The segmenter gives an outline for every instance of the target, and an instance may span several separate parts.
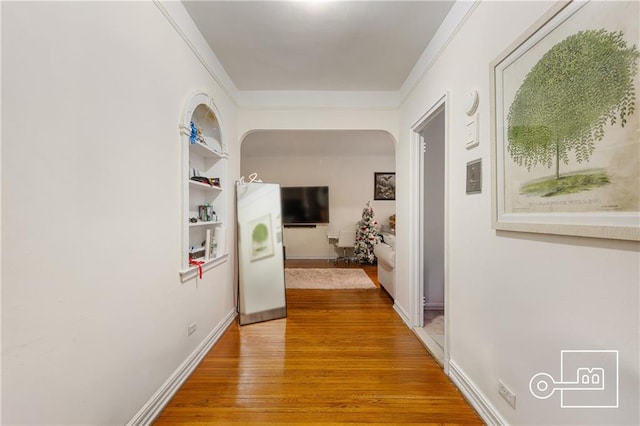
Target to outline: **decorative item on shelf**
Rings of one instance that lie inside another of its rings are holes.
[[[202,128],[199,126],[197,126],[197,142],[206,145],[206,143],[205,139],[203,135]]]
[[[196,259],[201,258],[205,256],[205,247],[203,246],[198,247],[196,246],[192,246],[189,250],[189,259]]]
[[[379,229],[378,222],[375,220],[373,208],[372,209],[370,200],[363,209],[362,218],[356,225],[356,238],[354,250],[354,254],[357,260],[361,263],[367,263],[372,264],[375,262],[376,258],[373,250],[374,246],[380,242]]]
[[[393,233],[394,232],[395,234],[396,222],[396,215],[394,214],[389,217],[389,225]]]
[[[196,182],[198,182],[203,183],[217,188],[221,188],[220,182],[219,178],[211,178],[204,176],[193,176],[189,179]]]
[[[200,205],[198,206],[199,210],[199,219],[204,222],[215,221],[216,217],[216,214],[214,210],[213,211],[213,206],[209,204],[205,204],[207,205]]]
[[[206,238],[204,242],[205,250],[205,260],[209,260],[211,257],[211,229],[207,229],[206,232]]]
[[[198,275],[201,280],[202,278],[202,272],[203,274],[202,265],[205,263],[202,261],[198,261],[193,259],[189,259],[189,265],[194,266],[196,266],[198,269]]]
[[[190,223],[197,223],[199,219],[196,217],[191,217],[189,220]]]
[[[191,121],[190,124],[190,134],[189,139],[191,144],[195,144],[197,139],[197,129],[193,121]]]

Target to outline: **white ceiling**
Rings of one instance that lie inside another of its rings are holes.
[[[237,88],[242,91],[265,90],[352,91],[398,91],[429,43],[455,1],[215,1],[183,1],[183,4]]]

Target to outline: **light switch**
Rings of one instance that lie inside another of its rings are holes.
[[[479,145],[478,130],[478,114],[472,115],[474,116],[469,117],[466,123],[465,132],[465,138],[466,148],[469,149]]]

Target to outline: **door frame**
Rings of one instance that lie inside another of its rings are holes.
[[[450,149],[449,138],[450,96],[447,90],[411,127],[411,138],[409,150],[410,160],[410,192],[409,196],[410,256],[409,286],[410,296],[411,326],[418,337],[442,364],[444,371],[448,375],[449,365],[449,343],[450,339],[449,326],[449,243],[450,236],[449,229],[449,180]],[[444,177],[443,181],[444,189],[444,296],[445,325],[444,352],[439,347],[423,330],[424,312],[423,302],[424,294],[424,140],[421,133],[439,113],[444,113]]]

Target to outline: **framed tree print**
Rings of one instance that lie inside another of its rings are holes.
[[[499,230],[546,233],[615,239],[640,240],[640,123],[637,103],[640,98],[638,78],[639,3],[635,1],[623,2],[592,2],[560,3],[502,53],[491,65],[491,114],[493,210],[494,227]]]

